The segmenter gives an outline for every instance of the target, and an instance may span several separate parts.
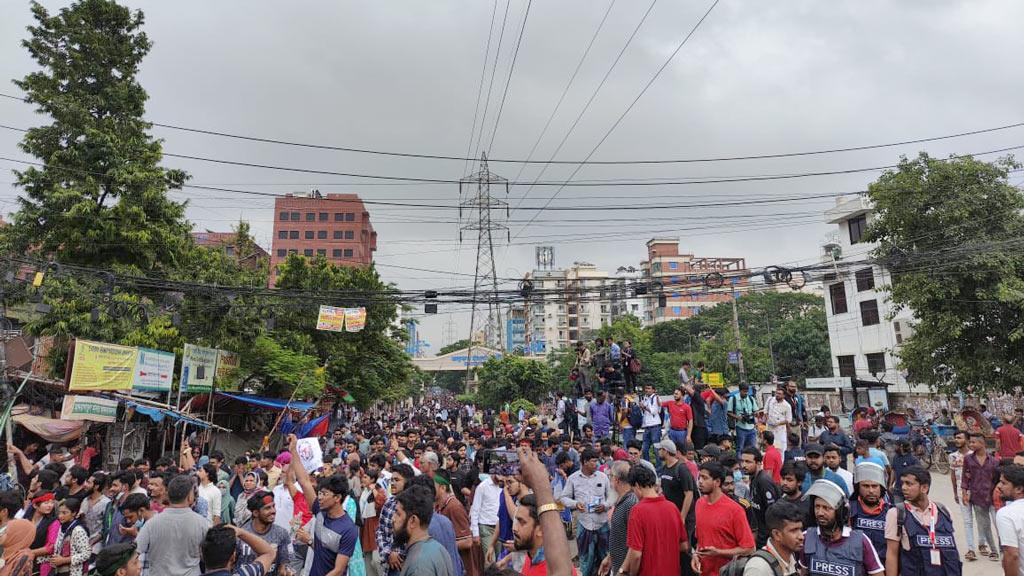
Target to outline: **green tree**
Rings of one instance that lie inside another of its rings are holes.
[[[277,287],[286,291],[302,291],[319,297],[306,302],[293,300],[288,304],[289,312],[278,317],[273,337],[284,346],[298,352],[316,356],[326,367],[327,381],[346,389],[360,406],[366,406],[377,400],[398,400],[412,394],[415,370],[404,348],[405,331],[395,327],[399,303],[395,288],[384,283],[373,267],[336,267],[321,257],[311,260],[292,254],[281,266]],[[367,315],[365,328],[358,332],[332,332],[315,330],[319,301],[344,306],[366,306]]]
[[[518,356],[506,356],[502,358],[490,358],[481,366],[478,373],[479,386],[476,398],[483,407],[498,408],[503,404],[521,398],[539,405],[550,391],[549,387],[551,380],[548,366],[543,362]]]
[[[447,354],[456,351],[468,348],[471,343],[469,339],[461,339],[451,344],[444,346],[438,350],[437,355],[439,356]]]
[[[147,94],[136,79],[140,63],[152,45],[142,29],[143,16],[108,0],[80,0],[52,16],[40,3],[31,4],[37,24],[29,27],[30,37],[22,43],[41,69],[15,81],[39,113],[52,119],[49,124],[28,129],[20,145],[25,152],[39,159],[43,165],[16,172],[16,185],[24,190],[11,226],[4,228],[3,243],[11,254],[34,252],[66,263],[144,271],[174,266],[188,246],[189,225],[184,218],[185,204],[169,200],[167,190],[180,188],[187,177],[183,171],[161,168],[162,144],[147,133],[152,126],[143,119]]]
[[[991,392],[1018,393],[1024,382],[1024,254],[1021,238],[1024,227],[1024,195],[1007,181],[1009,171],[1021,167],[1009,157],[990,164],[966,156],[937,160],[923,153],[914,159],[901,159],[897,169],[885,173],[867,190],[876,210],[866,238],[879,244],[872,255],[886,263],[892,274],[888,294],[896,307],[913,309],[916,322],[912,335],[904,341],[897,353],[911,380],[949,392],[968,389],[980,394]]]

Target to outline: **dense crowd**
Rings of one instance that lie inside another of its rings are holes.
[[[492,412],[457,403],[450,395],[428,398],[414,408],[336,414],[329,434],[319,440],[323,462],[303,465],[295,435],[282,436],[279,450],[254,450],[230,459],[195,438],[176,454],[155,461],[124,459],[115,470],[101,470],[95,446],[8,446],[24,490],[0,492],[1,576],[97,574],[103,576],[290,575],[333,576],[630,575],[861,576],[867,574],[949,576],[963,572],[948,506],[931,499],[932,474],[916,460],[910,442],[900,442],[892,455],[881,445],[885,432],[868,413],[849,434],[826,406],[812,415],[793,381],[783,384],[763,403],[746,387],[731,393],[704,385],[701,366],[683,365],[671,399],[607,375],[631,366],[629,347],[600,348],[602,364],[594,371],[593,356],[582,358],[575,375],[582,381],[570,399],[559,393],[535,415],[508,408]],[[1001,560],[1006,574],[1021,574],[1016,546],[1024,536],[1024,461],[1021,422],[1012,416],[997,431],[997,453],[989,452],[981,435],[957,432],[950,460],[956,501],[967,521],[967,560]]]

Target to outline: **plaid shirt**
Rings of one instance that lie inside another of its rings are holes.
[[[394,543],[394,513],[397,506],[397,499],[393,496],[389,496],[381,509],[379,516],[379,522],[376,532],[376,541],[380,556],[380,560],[385,574],[389,571],[388,558],[391,552],[398,552],[404,561],[406,551],[404,546],[396,546]]]

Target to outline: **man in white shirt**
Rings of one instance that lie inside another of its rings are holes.
[[[503,489],[496,484],[493,475],[488,475],[477,487],[470,511],[470,526],[474,541],[482,546],[485,554],[485,564],[489,565],[495,560],[498,512]]]
[[[791,405],[785,399],[785,393],[783,388],[779,387],[776,391],[774,396],[768,399],[765,404],[766,425],[771,429],[775,437],[774,441],[774,445],[780,452],[784,454],[788,447],[788,425],[793,422],[793,417]]]
[[[215,483],[217,476],[217,471],[216,466],[210,463],[206,463],[197,470],[196,475],[199,481],[198,494],[208,502],[208,509],[206,515],[207,520],[209,520],[215,525],[220,524],[221,520],[220,516],[221,508],[221,494],[220,490]]]
[[[649,453],[661,439],[661,432],[662,424],[660,399],[657,395],[653,386],[647,384],[644,388],[644,397],[639,401],[643,412],[643,437],[641,453],[641,457],[649,460],[653,463],[657,462],[656,449]]]
[[[1003,551],[1002,566],[1004,576],[1024,576],[1024,564],[1021,563],[1020,550],[1024,545],[1024,466],[1012,465],[1002,468],[1000,480],[997,486],[1006,504],[996,512],[996,524],[1000,543]]]

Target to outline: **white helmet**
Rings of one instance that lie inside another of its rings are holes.
[[[863,462],[856,465],[854,475],[854,483],[856,484],[862,481],[867,481],[874,482],[880,485],[884,488],[886,485],[886,476],[884,468],[878,464],[873,462]]]

